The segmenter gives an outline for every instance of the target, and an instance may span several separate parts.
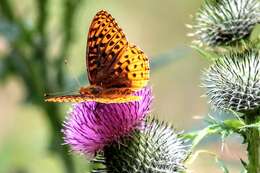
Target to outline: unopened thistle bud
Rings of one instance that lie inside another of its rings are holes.
[[[203,87],[205,87],[207,91],[207,95],[211,103],[216,107],[222,109],[230,109],[236,111],[242,112],[247,111],[252,111],[260,107],[260,61],[259,50],[251,50],[253,49],[238,53],[231,53],[224,55],[215,61],[215,63],[204,73],[203,80]]]
[[[187,157],[188,152],[188,148],[183,139],[179,138],[179,133],[176,132],[169,124],[155,120],[148,120],[146,121],[142,130],[137,130],[135,131],[127,137],[124,137],[120,140],[105,148],[103,154],[104,158],[98,161],[105,165],[105,169],[95,170],[92,172],[123,173],[135,173],[139,172],[146,173],[175,173],[180,172],[185,170],[184,161]]]
[[[257,23],[260,23],[260,2],[257,0],[207,0],[203,6],[200,10],[196,15],[195,24],[193,25],[188,25],[195,31],[188,35],[194,36],[198,39],[194,41],[194,42],[202,46],[203,45],[214,47],[215,46],[222,46],[228,45],[237,41],[244,38],[248,37]]]

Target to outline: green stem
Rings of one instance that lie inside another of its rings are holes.
[[[245,141],[247,144],[248,159],[248,163],[247,168],[246,167],[248,173],[260,173],[260,136],[259,129],[257,128],[247,128],[246,132],[245,133]],[[253,115],[247,115],[245,119],[246,123],[249,125],[257,122],[257,116]]]
[[[22,34],[20,35],[23,35],[19,37],[22,38],[18,41],[25,42],[25,44],[27,44],[31,45],[33,41],[32,37],[33,33],[33,31],[32,30],[28,30],[25,25],[24,25],[22,20],[16,16],[15,17],[13,7],[10,2],[11,1],[5,0],[0,0],[0,16],[6,19],[9,23],[13,24],[17,27],[18,27]]]
[[[65,170],[66,173],[74,173],[75,171],[75,169],[72,158],[68,152],[69,150],[67,145],[63,145],[61,144],[65,142],[62,139],[61,129],[62,129],[62,122],[59,117],[60,114],[58,113],[60,112],[57,105],[53,104],[44,103],[44,105],[42,106],[46,112],[46,114],[49,119],[50,124],[52,133],[51,149],[52,149],[56,152],[58,152],[60,157],[62,160],[64,164]]]
[[[41,108],[46,112],[46,116],[49,122],[51,130],[51,135],[52,147],[59,155],[64,164],[65,170],[66,173],[74,173],[75,171],[72,158],[68,151],[69,151],[67,146],[61,144],[65,142],[62,139],[61,131],[62,125],[62,121],[60,118],[60,111],[56,105],[52,105],[44,103],[43,100],[44,90],[53,88],[48,85],[56,85],[49,82],[50,80],[48,79],[51,75],[48,74],[50,68],[47,56],[48,41],[47,30],[48,18],[49,20],[48,12],[48,8],[49,0],[37,0],[37,10],[38,14],[36,24],[36,26],[32,29],[27,28],[23,23],[23,16],[15,16],[15,8],[9,0],[0,0],[0,16],[2,17],[10,23],[15,25],[19,30],[20,34],[18,38],[12,45],[12,50],[9,56],[8,61],[8,66],[7,68],[12,70],[12,72],[22,77],[23,80],[28,92],[28,97],[33,103]],[[32,37],[37,36],[37,41]],[[54,83],[58,80],[53,79],[53,83]],[[69,46],[67,46],[66,49],[67,50]],[[64,75],[63,73],[60,75]]]
[[[64,71],[63,67],[65,58],[69,58],[65,56],[67,56],[69,49],[69,48],[73,41],[73,25],[74,23],[77,10],[81,2],[81,0],[77,0],[73,1],[69,0],[64,0],[63,3],[63,17],[61,23],[61,24],[63,27],[64,32],[63,33],[63,39],[61,47],[61,52],[55,63],[55,67],[57,68],[57,79],[58,85],[60,89],[63,89],[64,87],[65,78]]]
[[[1,14],[5,16],[7,19],[12,20],[15,18],[13,13],[11,5],[8,1],[9,0],[1,0],[0,3]]]

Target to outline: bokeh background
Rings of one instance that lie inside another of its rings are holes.
[[[89,163],[85,157],[68,152],[68,148],[62,145],[61,125],[71,104],[48,104],[43,102],[43,93],[51,93],[78,90],[78,85],[73,76],[77,77],[82,85],[87,84],[85,61],[85,51],[87,34],[90,22],[97,11],[104,9],[109,11],[118,22],[130,41],[141,47],[151,59],[151,79],[150,83],[153,87],[155,98],[153,109],[153,114],[163,120],[171,122],[178,129],[187,132],[205,127],[202,118],[206,116],[210,110],[205,97],[201,97],[204,91],[200,86],[200,76],[203,69],[209,66],[209,62],[205,59],[201,58],[199,54],[190,48],[191,39],[185,35],[191,31],[184,26],[193,22],[191,16],[197,12],[203,0],[141,0],[124,1],[120,0],[15,0],[0,0],[0,132],[0,173],[44,173],[48,172],[63,173],[87,173],[89,169]],[[219,154],[220,159],[226,162],[232,173],[240,172],[240,158],[245,158],[245,147],[238,144],[239,138],[235,136],[224,142],[224,151],[221,150],[222,142],[218,136],[203,141],[198,149],[206,149]],[[212,156],[203,153],[191,164],[187,166],[190,172],[199,173],[221,173]],[[63,62],[66,57],[69,69]]]

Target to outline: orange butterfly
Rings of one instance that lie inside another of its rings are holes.
[[[86,65],[87,65],[88,77],[90,82],[90,86],[82,87],[79,90],[79,94],[71,95],[48,97],[44,101],[51,102],[75,102],[94,101],[102,103],[120,103],[139,100],[140,98],[131,94],[147,85],[149,78],[149,62],[147,57],[142,50],[127,41],[126,37],[122,30],[118,25],[113,17],[106,11],[103,10],[98,12],[91,23],[88,35]]]

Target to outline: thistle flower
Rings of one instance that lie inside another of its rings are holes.
[[[194,33],[188,34],[191,36],[196,36],[198,40],[193,41],[201,46],[203,45],[210,46],[216,46],[227,45],[236,41],[244,38],[250,35],[255,25],[260,22],[260,2],[257,0],[214,0],[216,3],[211,2],[208,0],[196,15],[196,24],[192,26],[188,25],[190,27],[194,29]]]
[[[108,144],[129,133],[133,130],[142,126],[142,121],[150,110],[151,102],[152,101],[151,88],[147,87],[134,94],[142,97],[139,101],[124,103],[120,103],[104,104],[93,102],[85,102],[79,103],[74,105],[71,112],[70,111],[69,116],[64,124],[64,128],[63,130],[65,143],[70,145],[70,146],[74,151],[82,153],[88,156],[93,156],[97,152],[101,150]]]
[[[104,164],[105,168],[97,170],[91,172],[99,173],[103,172],[112,173],[133,173],[137,172],[154,173],[175,173],[186,170],[185,169],[183,161],[187,158],[188,148],[185,144],[184,140],[178,137],[180,135],[168,124],[154,119],[145,121],[144,129],[140,130],[136,130],[132,132],[131,136],[124,137],[119,141],[105,147],[103,154],[103,159],[99,158],[96,162]]]
[[[207,94],[209,98],[211,103],[216,107],[222,109],[229,109],[242,112],[259,108],[260,102],[260,60],[259,51],[251,49],[246,51],[242,53],[231,53],[224,55],[220,58],[216,60],[214,64],[204,73],[203,80],[203,85],[207,90]]]

